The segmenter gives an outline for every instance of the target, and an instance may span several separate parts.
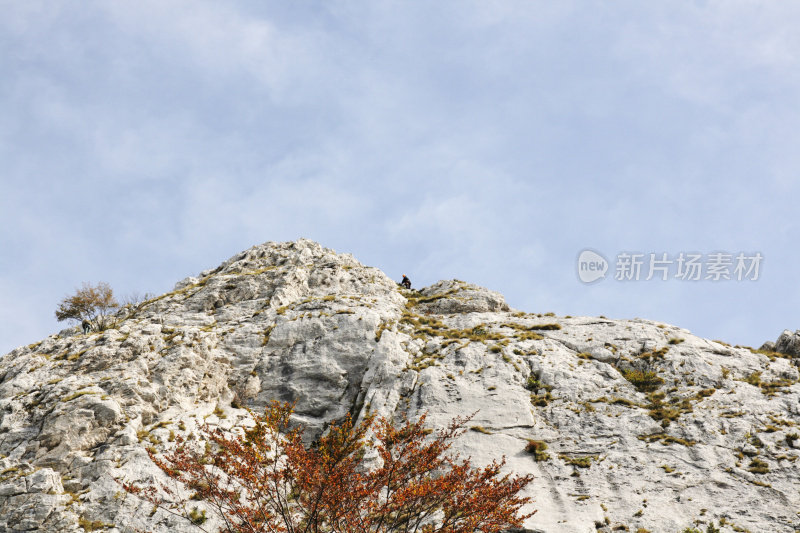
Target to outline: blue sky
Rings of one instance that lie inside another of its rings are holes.
[[[798,269],[800,128],[800,3],[752,1],[628,2],[363,2],[345,1],[305,2],[138,0],[134,2],[0,1],[0,333],[0,354],[63,328],[52,315],[58,301],[84,282],[108,281],[118,294],[167,291],[180,279],[216,265],[241,250],[262,242],[311,238],[398,278],[406,272],[417,287],[454,277],[501,291],[513,307],[528,311],[624,318],[641,317],[679,325],[703,336],[756,346],[800,325]],[[589,286],[578,281],[575,258],[584,247],[598,250],[613,262],[617,253],[760,252],[764,257],[758,281],[614,281],[613,276]]]

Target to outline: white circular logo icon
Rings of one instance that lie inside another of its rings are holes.
[[[604,278],[608,268],[608,261],[599,253],[590,249],[585,249],[578,254],[577,265],[577,271],[580,281],[587,284],[595,282]]]

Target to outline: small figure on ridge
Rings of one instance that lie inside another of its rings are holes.
[[[403,278],[400,284],[402,286],[406,288],[407,289],[411,289],[411,283],[409,278],[404,274],[403,273]]]

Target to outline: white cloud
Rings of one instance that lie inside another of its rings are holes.
[[[312,85],[303,90],[303,85],[321,81],[328,67],[322,57],[330,52],[331,43],[325,39],[325,34],[308,26],[279,27],[265,19],[245,16],[234,3],[177,0],[167,1],[149,0],[135,3],[101,2],[95,5],[106,12],[113,24],[144,46],[148,54],[155,56],[166,55],[179,66],[197,69],[200,81],[212,84],[232,78],[244,77],[240,82],[257,84],[274,103],[292,105],[315,93],[319,88]]]

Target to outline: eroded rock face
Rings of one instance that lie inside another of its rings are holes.
[[[793,333],[785,329],[779,337],[774,346],[774,351],[795,357],[800,357],[800,330],[798,330]]]
[[[194,527],[125,493],[118,480],[148,483],[164,478],[145,450],[167,450],[177,435],[190,436],[203,421],[226,429],[247,422],[245,406],[257,410],[273,399],[297,401],[296,420],[309,426],[309,440],[347,413],[362,416],[366,405],[386,416],[427,414],[430,426],[446,425],[454,416],[475,413],[468,430],[453,448],[479,465],[506,455],[508,470],[537,476],[528,491],[538,512],[525,525],[528,531],[552,533],[636,530],[671,533],[713,522],[723,532],[745,527],[751,531],[792,532],[797,528],[800,395],[791,334],[765,354],[706,340],[676,327],[647,321],[541,315],[510,310],[500,294],[459,281],[443,281],[419,291],[404,291],[383,273],[307,240],[255,246],[215,268],[179,282],[174,290],[126,312],[112,329],[87,335],[69,329],[0,358],[0,531],[83,531],[87,524],[113,531],[192,531]],[[525,449],[533,439],[543,451],[534,456]],[[203,526],[214,531],[213,518]]]
[[[439,314],[450,314],[463,313],[508,311],[509,307],[501,294],[457,280],[445,280],[420,290],[421,297],[416,300],[416,305],[421,312],[427,312]]]

